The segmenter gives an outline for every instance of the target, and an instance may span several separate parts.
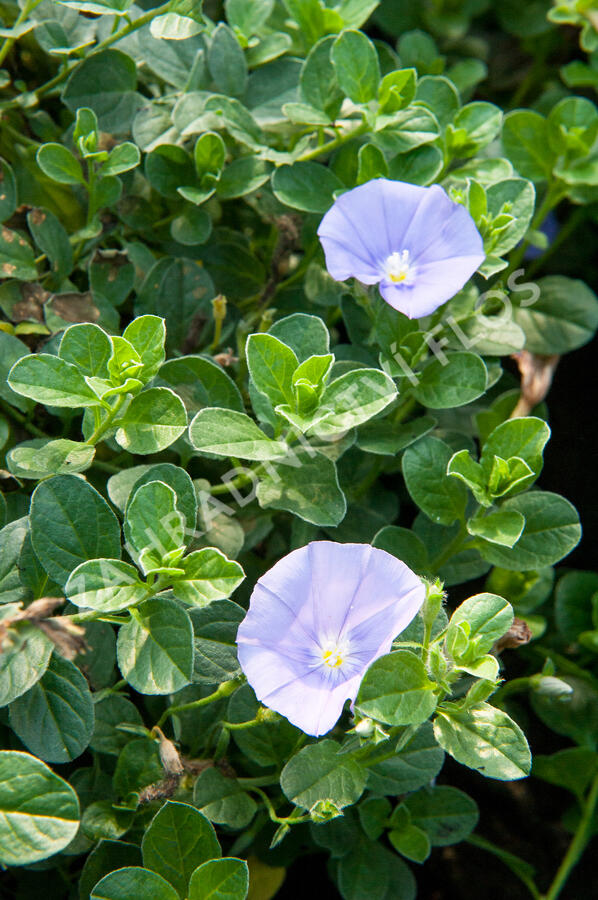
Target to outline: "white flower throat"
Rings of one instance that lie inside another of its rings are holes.
[[[400,284],[408,286],[413,284],[415,279],[415,266],[410,261],[410,252],[406,250],[396,251],[387,257],[384,264],[384,274],[393,284]]]
[[[321,646],[321,660],[323,664],[331,669],[339,669],[346,661],[349,654],[349,646],[347,642],[331,640],[325,640]]]

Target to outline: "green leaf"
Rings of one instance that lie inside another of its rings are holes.
[[[486,189],[486,196],[489,216],[495,218],[506,212],[513,217],[513,221],[503,230],[492,239],[492,253],[496,255],[502,255],[516,245],[526,234],[534,211],[535,201],[535,190],[532,184],[524,179],[510,178],[491,185]],[[478,347],[478,352],[482,352]]]
[[[345,95],[356,103],[366,103],[376,97],[380,80],[380,67],[377,53],[374,45],[362,32],[354,30],[347,30],[342,32],[332,45],[330,56],[335,69],[338,82],[341,89]]]
[[[104,876],[117,869],[141,864],[141,855],[138,846],[123,841],[104,839],[91,851],[85,862],[79,882],[79,900],[88,900],[94,885]]]
[[[366,772],[357,762],[345,755],[338,755],[339,745],[334,741],[325,739],[305,747],[292,757],[283,768],[280,779],[281,787],[286,797],[298,806],[310,809],[320,801],[331,801],[340,809],[357,802],[365,787]]]
[[[97,116],[99,128],[104,131],[121,134],[128,132],[134,115],[141,103],[141,98],[135,93],[136,81],[136,66],[132,58],[119,50],[107,49],[89,55],[76,66],[69,77],[62,94],[63,103],[74,113],[81,107],[87,107],[93,110]]]
[[[475,828],[479,817],[477,805],[468,795],[454,787],[437,785],[408,795],[403,802],[411,815],[411,822],[427,834],[433,846],[445,846],[455,844],[465,839]]]
[[[125,538],[130,546],[129,551],[134,558],[138,557],[145,574],[169,564],[167,555],[183,549],[185,541],[185,516],[177,509],[175,491],[162,481],[152,481],[142,485],[134,491],[127,505],[124,527]]]
[[[230,600],[212,601],[208,606],[191,610],[189,614],[193,624],[194,636],[194,664],[193,681],[201,683],[216,684],[235,676],[240,672],[236,649],[236,636],[239,625],[245,615],[244,609]]]
[[[335,191],[343,189],[344,185],[330,169],[318,163],[309,161],[300,161],[291,165],[283,165],[276,169],[271,177],[272,190],[277,199],[287,206],[307,212],[320,213],[326,212],[333,203]]]
[[[56,356],[43,353],[30,355],[22,358],[10,370],[8,381],[13,390],[40,403],[50,406],[74,408],[99,405],[99,398],[86,381],[77,367]]]
[[[12,865],[21,866],[45,859],[66,847],[75,836],[79,825],[79,806],[76,793],[63,779],[53,773],[44,763],[27,753],[2,750],[0,755],[0,862],[7,866]]]
[[[234,858],[223,858],[209,861],[201,865],[192,875],[189,884],[189,900],[246,900],[249,888],[249,871],[247,863],[243,860]]]
[[[317,109],[324,111],[330,118],[335,118],[340,109],[343,98],[343,94],[339,87],[335,67],[331,60],[331,48],[335,40],[333,36],[326,36],[317,41],[308,54],[303,64],[300,75],[300,92],[304,101]]]
[[[247,84],[247,66],[242,49],[233,31],[225,24],[221,22],[212,33],[210,46],[207,58],[208,68],[218,91],[224,94],[236,97],[243,97]]]
[[[422,573],[426,571],[428,566],[428,555],[426,547],[418,536],[406,528],[394,526],[384,526],[375,536],[372,542],[373,546],[383,550],[395,556],[417,573]]]
[[[37,162],[44,174],[54,181],[65,184],[81,184],[85,183],[80,163],[72,153],[63,145],[56,143],[49,143],[41,146],[37,152],[36,157]]]
[[[416,70],[412,68],[405,68],[389,72],[381,80],[378,90],[379,112],[383,114],[391,114],[407,106],[415,97],[417,74]]]
[[[575,156],[581,155],[586,156],[590,152],[598,134],[598,110],[593,102],[583,97],[566,97],[550,109],[547,119],[549,141],[552,149],[556,155]]]
[[[58,354],[60,358],[72,365],[76,366],[84,376],[106,378],[108,374],[107,364],[112,354],[113,348],[109,337],[103,329],[94,324],[83,323],[73,325],[65,330],[61,340]]]
[[[243,412],[244,406],[239,390],[232,380],[219,365],[208,359],[197,356],[185,356],[167,361],[160,369],[158,380],[174,389],[184,402],[190,417],[203,408],[216,406]]]
[[[364,145],[359,149],[358,156],[358,164],[357,185],[363,184],[375,178],[384,177],[388,177],[388,166],[381,150],[374,144],[369,143]]]
[[[130,798],[134,801],[129,807],[124,803],[118,806],[109,800],[100,800],[94,801],[87,806],[82,815],[80,833],[89,841],[94,842],[104,839],[117,839],[125,833],[131,826],[134,816],[134,810],[133,803],[136,803],[136,798]]]
[[[331,459],[311,449],[296,451],[292,447],[285,458],[270,462],[267,471],[260,472],[256,493],[259,504],[263,508],[284,509],[313,524],[324,526],[335,526],[341,522],[346,512],[346,500],[339,483],[335,464]]]
[[[592,596],[598,592],[598,573],[590,571],[571,571],[562,576],[559,580],[555,592],[555,616],[557,628],[567,641],[576,642],[580,633],[591,630],[594,624],[593,605]]]
[[[536,569],[555,564],[569,553],[579,542],[581,531],[578,514],[572,504],[557,494],[541,491],[533,491],[509,499],[501,506],[501,510],[513,510],[524,516],[526,524],[523,533],[513,548],[504,548],[492,543],[485,543],[482,550],[484,558],[493,564],[511,570],[523,570]]]
[[[13,170],[9,163],[0,158],[0,223],[9,219],[12,215],[17,205],[17,191],[16,182]]]
[[[228,598],[244,579],[244,573],[242,568],[237,562],[230,560],[216,548],[205,548],[191,553],[178,563],[186,574],[175,581],[173,585],[173,594],[180,600],[193,606],[204,606],[214,601]]]
[[[198,137],[194,149],[194,159],[196,172],[202,186],[207,189],[211,188],[219,177],[224,164],[226,153],[226,148],[222,138],[217,132],[206,132]]]
[[[74,473],[82,472],[89,468],[94,460],[95,448],[85,444],[64,439],[60,439],[53,441],[46,441],[42,439],[35,439],[31,441],[24,442],[10,450],[7,455],[7,467],[12,474],[19,478],[41,479],[51,475]]]
[[[427,835],[423,830],[412,824],[411,823],[402,824],[400,828],[392,828],[388,834],[389,841],[400,854],[408,859],[418,863],[422,863],[429,857],[431,849],[430,841]],[[405,807],[399,807],[397,811],[403,811]]]
[[[257,804],[249,794],[244,791],[235,778],[225,776],[217,767],[210,767],[201,772],[195,783],[193,797],[193,802],[210,821],[236,829],[245,828],[252,820],[257,810]]]
[[[79,565],[74,569],[65,585],[65,594],[75,606],[86,609],[94,609],[106,613],[117,612],[138,604],[147,597],[147,587],[140,579],[136,568],[118,559],[93,559]]]
[[[402,860],[379,843],[368,840],[362,835],[359,840],[339,862],[338,875],[339,887],[344,900],[395,900],[399,898],[407,900],[415,900],[416,892],[416,883],[411,871]]]
[[[460,105],[459,96],[455,86],[449,79],[441,75],[426,75],[418,80],[415,95],[417,101],[427,106],[436,117],[440,125],[444,130],[453,120],[454,116],[458,113]],[[447,145],[451,146],[450,138],[454,131],[450,127],[447,132]],[[414,71],[409,69],[404,71]],[[466,131],[462,136],[465,137]]]
[[[516,723],[505,713],[484,702],[465,711],[453,707],[442,709],[434,722],[434,734],[441,747],[458,761],[488,777],[508,781],[528,776],[531,766],[531,756],[524,734]]]
[[[598,732],[598,692],[594,682],[574,676],[567,675],[557,678],[550,676],[543,677],[531,695],[532,707],[543,723],[558,734],[565,735],[571,738],[577,743],[596,750],[596,736]]]
[[[275,322],[269,330],[269,334],[285,344],[292,349],[300,363],[304,361],[311,356],[328,354],[330,337],[328,330],[320,317],[303,313],[294,313]]]
[[[70,273],[73,267],[73,253],[71,244],[66,230],[58,218],[52,213],[46,209],[35,208],[28,213],[27,218],[28,227],[37,246],[48,258],[51,265],[53,286],[60,287],[62,282]]]
[[[145,737],[137,740],[131,740],[124,746],[119,755],[113,778],[114,788],[121,797],[125,797],[132,792],[138,792],[145,787],[161,780],[164,775],[164,769],[161,764],[158,743],[154,740]]]
[[[543,462],[542,457],[543,450],[550,436],[550,429],[544,420],[529,416],[510,419],[495,428],[484,444],[480,462],[486,477],[490,477],[495,455],[505,460],[515,457],[523,460],[533,470],[533,475],[517,484],[516,489],[512,489],[506,493],[506,497],[518,492],[530,486],[541,471]]]
[[[176,508],[185,516],[187,532],[191,532],[195,530],[197,518],[197,498],[192,479],[184,469],[169,463],[160,463],[155,465],[134,467],[128,470],[124,470],[109,480],[108,491],[111,500],[124,512],[127,507],[128,502],[135,494],[138,488],[150,482],[160,481],[169,486],[176,493]]]
[[[251,377],[257,389],[268,398],[274,406],[287,403],[294,407],[294,393],[291,379],[298,365],[298,360],[293,350],[271,334],[251,334],[247,340],[246,349],[247,363]]]
[[[432,409],[446,409],[466,405],[481,396],[486,390],[488,375],[486,367],[482,359],[474,353],[465,352],[447,354],[445,364],[437,357],[423,368],[417,384],[414,388],[414,395],[421,404]]]
[[[500,133],[503,115],[501,110],[493,104],[485,102],[477,101],[468,104],[461,108],[456,114],[451,125],[447,129],[447,142],[451,152],[457,157],[462,158],[473,156],[477,151],[491,142]]]
[[[3,226],[0,230],[0,276],[4,278],[12,278],[25,281],[35,280],[37,276],[33,249],[27,240],[18,232]]]
[[[60,475],[40,483],[32,495],[30,517],[32,542],[36,555],[52,579],[62,586],[66,583],[71,572],[83,561],[98,558],[103,551],[116,559],[120,556],[121,548],[119,523],[109,506],[97,491],[79,477],[71,475]]]
[[[395,425],[389,418],[370,422],[359,430],[356,443],[359,448],[369,453],[394,456],[433,430],[437,423],[435,419],[430,416],[422,416],[404,425]]]
[[[225,5],[226,18],[231,27],[239,31],[247,38],[255,34],[260,34],[273,9],[274,0],[226,0]]]
[[[448,465],[452,455],[451,448],[438,438],[428,436],[407,448],[403,456],[402,466],[406,485],[413,500],[432,521],[447,525],[463,517],[467,498],[466,488],[454,478],[446,474]]]
[[[0,707],[5,706],[31,689],[43,675],[47,668],[54,645],[50,639],[35,625],[23,621],[7,631],[0,657]],[[16,605],[4,604],[0,609],[0,622],[5,618],[9,618],[18,610]]]
[[[128,900],[133,897],[155,900],[179,900],[179,895],[173,887],[159,875],[150,870],[138,867],[125,867],[112,872],[100,880],[92,890],[89,900]]]
[[[139,165],[140,159],[140,153],[138,147],[134,144],[130,142],[124,142],[111,150],[106,161],[101,166],[98,173],[100,177],[114,176],[128,171]]]
[[[118,725],[129,724],[136,726],[143,726],[141,715],[136,707],[124,697],[118,694],[109,694],[95,704],[95,725],[90,747],[99,753],[118,756],[123,748],[130,740],[130,734],[117,729]]]
[[[513,547],[519,539],[525,526],[525,517],[517,511],[498,509],[482,517],[475,516],[467,522],[467,529],[469,534],[481,537],[492,543],[509,548]]]
[[[91,692],[84,676],[74,664],[54,653],[43,676],[28,692],[12,703],[9,710],[11,727],[28,749],[37,756],[49,762],[66,763],[80,756],[89,744],[94,728],[94,710]]]
[[[234,160],[224,168],[216,187],[217,196],[224,200],[239,198],[253,192],[263,185],[269,179],[271,167],[264,161],[248,156]]]
[[[196,246],[205,243],[210,237],[212,230],[212,221],[208,213],[203,208],[190,206],[184,209],[182,213],[171,222],[170,231],[172,238],[179,243],[188,246]]]
[[[558,275],[549,275],[536,282],[541,293],[534,303],[524,306],[514,306],[513,313],[515,321],[524,331],[526,340],[525,347],[533,353],[548,354],[562,354],[581,347],[590,341],[598,327],[598,301],[593,291],[582,281]]]
[[[362,368],[347,373],[329,383],[322,395],[320,403],[322,409],[331,410],[310,429],[316,436],[328,439],[332,436],[341,434],[365,422],[386,408],[397,396],[396,388],[391,378],[379,369]]]
[[[460,626],[466,623],[468,630],[468,638],[470,643],[475,646],[475,656],[480,656],[490,651],[497,640],[510,628],[513,621],[513,610],[510,604],[501,597],[488,593],[482,593],[471,597],[464,601],[455,611],[451,617],[447,632],[446,641],[448,648],[452,645]]]
[[[204,862],[221,856],[220,846],[213,828],[205,816],[193,807],[186,803],[167,801],[152,820],[143,838],[142,851],[144,866],[159,874],[171,884],[182,898],[186,897],[189,880],[195,869]]]
[[[289,451],[284,443],[271,440],[261,430],[246,414],[237,411],[214,408],[201,409],[192,421],[189,428],[189,438],[196,450],[221,456],[253,460],[273,460],[283,456]]]
[[[394,726],[417,724],[424,722],[433,713],[438,699],[434,693],[434,683],[428,679],[425,667],[419,658],[409,651],[397,651],[378,658],[368,669],[362,681],[355,704],[357,709],[364,715]]]
[[[198,22],[188,16],[179,15],[173,12],[155,17],[150,24],[150,31],[153,37],[157,39],[172,40],[183,40],[203,32],[203,26]]]
[[[119,445],[130,452],[144,455],[161,451],[172,444],[187,428],[187,417],[183,402],[172,390],[162,387],[155,387],[144,391],[132,400],[123,417],[119,420],[115,438]]]
[[[176,692],[190,682],[193,668],[193,642],[192,627],[188,615],[177,603],[164,597],[148,599],[143,605],[133,611],[131,620],[120,628],[117,643],[117,657],[120,671],[134,689],[146,694],[166,694]]]
[[[394,796],[412,791],[431,783],[441,770],[444,760],[444,752],[438,745],[434,737],[432,723],[426,722],[416,732],[403,748],[390,758],[369,768],[368,789],[377,794]]]
[[[598,753],[585,747],[573,747],[564,749],[550,755],[535,755],[533,759],[532,774],[546,782],[562,787],[572,792],[582,802],[584,792],[598,772]]]
[[[166,334],[164,320],[160,317],[152,315],[145,315],[136,318],[129,324],[123,333],[123,338],[130,343],[139,356],[143,364],[143,381],[148,381],[157,374],[165,359],[165,351],[164,347]]]
[[[20,359],[28,355],[28,347],[12,335],[0,330],[0,397],[21,411],[28,412],[32,410],[34,405],[33,401],[25,398],[14,392],[8,384],[8,374],[13,365]]]
[[[249,728],[235,729],[232,734],[235,743],[246,757],[262,766],[278,765],[280,760],[289,758],[299,739],[301,732],[280,715],[274,719]],[[246,684],[236,691],[229,700],[226,720],[235,723],[250,721],[256,717],[260,706],[251,687]]]
[[[395,180],[405,181],[409,183],[424,186],[431,184],[436,179],[443,167],[442,154],[438,147],[430,145],[417,146],[412,149],[397,155],[389,163],[389,177]]]
[[[171,199],[179,198],[178,189],[180,185],[193,185],[196,181],[195,169],[190,154],[180,146],[168,144],[162,144],[155,148],[147,155],[145,163],[145,174],[149,182],[160,194]]]
[[[546,120],[543,116],[536,112],[528,110],[516,110],[507,114],[503,123],[502,140],[505,153],[511,161],[520,175],[533,181],[542,181],[550,177],[555,158],[548,137],[548,128]]]

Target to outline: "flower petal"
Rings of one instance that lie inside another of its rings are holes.
[[[339,718],[346,700],[354,701],[363,674],[372,661],[390,649],[392,640],[415,616],[423,601],[425,590],[420,580],[404,563],[382,550],[363,544],[339,544],[322,540],[296,550],[282,559],[258,581],[251,598],[249,610],[238,631],[237,640],[240,665],[259,700],[284,716],[307,733],[317,735],[326,733]],[[338,668],[323,663],[322,648],[330,641],[346,648],[346,657]]]

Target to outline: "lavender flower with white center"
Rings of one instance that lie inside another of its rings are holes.
[[[294,551],[283,558],[258,580],[252,595],[249,610],[238,631],[237,640],[239,662],[259,700],[308,734],[316,736],[327,733],[338,720],[347,699],[354,700],[365,671],[374,660],[390,651],[393,638],[406,628],[422,606],[426,591],[420,579],[402,562],[384,551],[365,544],[341,544],[319,540]]]
[[[318,232],[325,254],[328,271],[335,280],[343,281],[353,276],[365,285],[378,284],[381,295],[390,305],[411,318],[419,318],[430,314],[458,292],[484,260],[483,241],[468,211],[462,206],[452,201],[441,186],[422,187],[381,178],[368,182],[342,194],[322,219]]]

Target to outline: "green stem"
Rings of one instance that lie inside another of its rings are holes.
[[[582,814],[573,838],[552,882],[542,900],[556,900],[560,893],[573,869],[581,858],[590,838],[590,828],[598,800],[598,774],[593,781],[589,792],[584,802]]]
[[[527,875],[526,868],[531,868],[527,862],[519,857],[502,849],[486,839],[477,835],[472,835],[466,839],[466,843],[470,844],[486,851],[494,855],[502,861],[520,880],[528,889],[534,900],[541,900],[540,894],[531,875]]]
[[[461,550],[468,536],[465,524],[462,522],[459,532],[442,553],[439,554],[430,564],[430,571],[436,572],[453,556]]]
[[[367,122],[362,122],[355,128],[350,131],[340,135],[333,139],[311,150],[307,151],[298,157],[298,161],[308,161],[328,154],[349,141],[353,138],[359,136],[369,129]]]
[[[85,443],[87,445],[94,446],[110,427],[114,419],[122,407],[127,398],[127,394],[120,395],[102,423],[97,427],[93,433]]]
[[[18,17],[13,24],[13,29],[25,22],[30,13],[41,3],[41,0],[31,0],[31,2],[26,2]],[[18,38],[6,38],[0,50],[0,67],[10,51]]]
[[[252,790],[260,796],[266,806],[270,819],[277,824],[288,825],[301,823],[312,820],[309,814],[302,815],[297,809],[293,811],[289,817],[280,817],[277,815],[271,800],[266,793],[259,788],[255,787]]]
[[[231,695],[235,691],[239,688],[244,681],[244,677],[239,677],[222,683],[212,694],[194,701],[170,707],[164,711],[157,723],[157,727],[161,728],[168,718],[181,712],[200,708]]]
[[[244,487],[248,484],[252,483],[252,477],[244,473],[222,484],[209,487],[211,495],[217,495],[226,493],[238,488]]]
[[[526,277],[531,277],[552,257],[555,252],[571,235],[577,228],[585,218],[587,214],[585,207],[580,206],[574,212],[560,230],[552,244],[538,257],[532,261],[526,272]]]
[[[152,21],[154,18],[167,12],[172,4],[168,2],[145,13],[126,25],[118,31],[112,34],[92,49],[92,53],[97,53],[111,46],[125,37]],[[48,93],[67,79],[72,72],[81,60],[77,60],[66,66],[55,76],[35,91],[35,93],[38,98]]]
[[[534,686],[534,680],[538,679],[538,675],[523,677],[512,679],[504,684],[497,690],[493,696],[493,704],[500,706],[507,697],[513,694],[527,691]]]
[[[226,730],[241,730],[254,727],[264,723],[263,719],[256,716],[254,719],[243,722],[238,723],[226,722],[220,722],[221,727]]]
[[[0,397],[0,409],[11,419],[35,437],[50,439],[50,436],[33,424],[29,422],[26,416],[15,409]]]
[[[250,789],[256,787],[270,786],[279,783],[279,775],[265,775],[263,776],[251,777],[243,778],[243,777],[236,779],[239,785],[246,789]]]
[[[542,203],[536,212],[530,226],[530,230],[538,230],[541,226],[548,215],[558,204],[564,196],[561,185],[553,183],[548,186],[546,194]],[[513,251],[508,269],[501,274],[504,279],[516,269],[519,268],[527,250],[530,245],[529,241],[525,240],[522,244]]]
[[[76,624],[80,624],[101,619],[103,621],[115,624],[123,624],[128,620],[121,616],[111,615],[103,611],[97,610],[89,610],[85,612],[73,614],[67,617],[72,622]]]

